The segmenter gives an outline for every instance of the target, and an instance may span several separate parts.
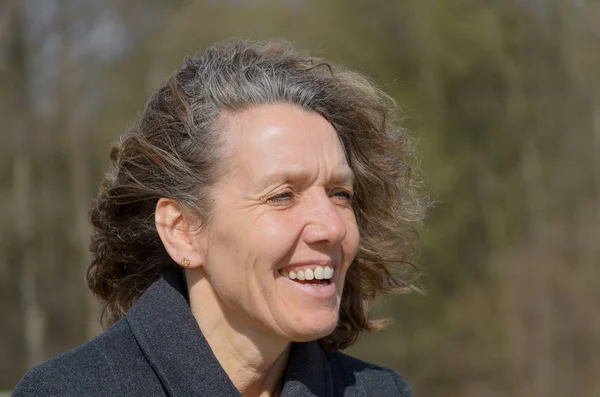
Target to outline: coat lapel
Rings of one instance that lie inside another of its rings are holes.
[[[186,298],[187,290],[182,274],[177,271],[167,271],[162,278],[152,285],[129,311],[126,319],[143,353],[161,382],[168,395],[173,396],[241,396],[214,355],[191,312]],[[334,396],[334,388],[332,372],[324,352],[316,341],[305,343],[294,343],[291,348],[281,397],[301,397],[314,396],[325,397]]]
[[[327,396],[334,396],[331,370],[322,350],[316,341],[306,343],[295,343],[292,347],[285,375],[285,382],[281,397]]]
[[[160,280],[152,285],[128,313],[126,318],[135,337],[143,353],[159,378],[169,396],[241,396],[217,360],[201,332],[185,298],[185,286],[180,273],[175,271],[168,271]]]

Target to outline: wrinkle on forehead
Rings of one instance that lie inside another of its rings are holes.
[[[268,179],[268,182],[254,181],[260,185],[285,177],[294,178],[307,177],[306,173],[313,173],[312,177],[323,182],[352,185],[353,176],[337,133],[331,124],[318,113],[306,110],[294,105],[282,103],[262,105],[239,111],[224,111],[222,115],[223,136],[227,146],[228,162],[243,162],[243,167],[229,167],[245,174],[260,169],[260,179]],[[313,175],[316,171],[321,175]]]
[[[271,173],[261,178],[253,184],[253,188],[258,189],[263,189],[278,183],[286,182],[296,182],[299,184],[304,181],[310,180],[312,176],[310,172],[301,167],[286,167],[286,169],[278,169]],[[337,184],[347,186],[353,186],[354,175],[348,166],[342,169],[334,171],[331,176],[324,180],[316,181],[320,184],[326,185],[329,184]]]

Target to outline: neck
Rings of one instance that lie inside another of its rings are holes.
[[[290,347],[289,341],[282,340],[273,335],[267,335],[237,313],[231,308],[226,307],[201,269],[186,272],[191,310],[215,356],[236,388],[245,397],[259,396],[263,397],[278,396],[281,390]]]

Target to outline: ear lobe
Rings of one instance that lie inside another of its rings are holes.
[[[187,258],[190,263],[183,263],[187,269],[201,266],[204,263],[206,254],[206,240],[205,233],[199,230],[193,219],[182,210],[181,206],[176,200],[168,198],[161,198],[157,203],[155,211],[155,223],[158,234],[169,256],[177,263],[181,266],[183,258]]]

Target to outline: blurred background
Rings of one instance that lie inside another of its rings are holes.
[[[395,319],[385,332],[365,336],[349,353],[399,371],[407,380],[417,396],[600,396],[600,35],[600,1],[592,0],[296,0],[278,1],[256,0],[1,0],[0,15],[0,389],[12,389],[27,369],[47,358],[79,345],[99,332],[98,307],[83,283],[89,256],[87,210],[108,163],[109,146],[135,118],[152,91],[179,65],[184,55],[197,53],[210,43],[233,36],[256,39],[276,36],[289,38],[296,46],[367,73],[403,106],[408,130],[420,140],[417,153],[433,205],[423,231],[421,249],[422,285],[427,294],[380,298],[376,310]]]

